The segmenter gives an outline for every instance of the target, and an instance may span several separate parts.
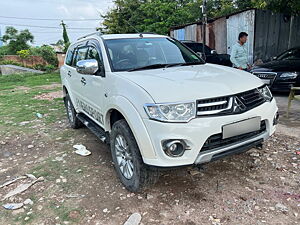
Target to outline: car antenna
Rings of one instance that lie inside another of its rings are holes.
[[[126,20],[124,20],[127,24],[135,30],[135,32],[139,33],[139,37],[143,38],[143,34],[136,29],[133,25]]]

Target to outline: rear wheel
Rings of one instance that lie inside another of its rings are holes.
[[[114,123],[112,128],[111,135],[111,149],[112,157],[117,174],[122,183],[129,191],[134,192],[138,192],[148,185],[153,184],[158,180],[159,174],[157,169],[151,168],[145,164],[144,164],[138,147],[135,139],[132,132],[129,127],[126,121],[123,119]]]
[[[66,109],[69,122],[70,126],[74,129],[77,129],[83,126],[83,125],[80,120],[76,117],[77,114],[74,107],[68,94],[67,94],[65,98],[64,99]]]

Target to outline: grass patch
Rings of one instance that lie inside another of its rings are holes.
[[[34,87],[35,86],[46,85],[54,83],[59,83],[61,82],[59,73],[46,73],[44,74],[22,74],[4,75],[0,75],[0,90],[4,90],[11,89],[18,86]]]
[[[45,178],[50,181],[54,181],[61,176],[66,176],[67,173],[69,173],[65,171],[66,169],[62,163],[63,162],[56,161],[52,161],[55,159],[51,158],[49,158],[46,160],[41,164],[31,169],[30,172],[31,173],[37,177],[43,176]]]
[[[60,82],[59,74],[45,74],[43,75],[20,75],[0,76],[0,124],[14,124],[19,123],[25,121],[31,121],[37,119],[36,113],[40,113],[47,116],[42,117],[43,122],[48,123],[52,123],[60,119],[62,119],[65,114],[63,100],[59,98],[51,101],[47,100],[34,99],[34,97],[43,93],[48,93],[62,89],[60,87],[51,89],[44,89],[34,85],[42,85],[51,84],[54,82]],[[31,87],[31,89],[26,91],[22,90],[10,90],[18,85],[27,86]],[[16,81],[12,84],[13,78],[16,78]]]
[[[24,121],[31,121],[37,118],[35,113],[40,113],[47,116],[44,117],[45,122],[53,122],[61,118],[64,114],[64,107],[62,99],[58,99],[51,101],[34,99],[34,95],[35,96],[41,93],[51,92],[51,90],[36,90],[26,93],[12,93],[8,95],[0,95],[0,105],[1,109],[0,114],[0,124],[6,124],[9,120],[9,123],[18,123]]]
[[[82,216],[82,210],[78,209],[80,208],[70,207],[63,204],[59,205],[56,203],[52,201],[52,203],[51,201],[49,207],[55,214],[55,215],[59,217],[60,221],[66,221],[77,222],[79,221],[81,216]],[[78,214],[78,217],[70,217],[70,213],[73,212],[74,212]]]

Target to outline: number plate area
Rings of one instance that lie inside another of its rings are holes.
[[[226,125],[225,124],[222,128],[222,138],[224,139],[239,135],[256,131],[260,130],[261,117],[253,117],[255,118],[251,118],[233,123]]]

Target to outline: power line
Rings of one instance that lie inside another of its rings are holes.
[[[10,24],[4,23],[0,23],[0,24],[10,26],[20,26],[31,27],[40,28],[55,29],[62,29],[59,27],[46,26],[30,25],[20,24],[16,24],[8,23]],[[66,28],[69,29],[84,30],[89,30],[93,29],[96,30],[96,28],[85,28],[71,27]]]
[[[46,21],[59,21],[63,20],[68,21],[96,21],[101,19],[97,18],[99,19],[62,19],[46,18],[34,18],[24,17],[20,17],[4,16],[0,16],[0,18],[13,19],[29,20]]]
[[[50,34],[54,32],[55,31],[34,31],[30,30],[30,32],[35,33],[39,33],[44,34],[42,33],[49,34]],[[83,33],[86,31],[68,31],[68,33]],[[94,28],[93,29],[94,31]]]

